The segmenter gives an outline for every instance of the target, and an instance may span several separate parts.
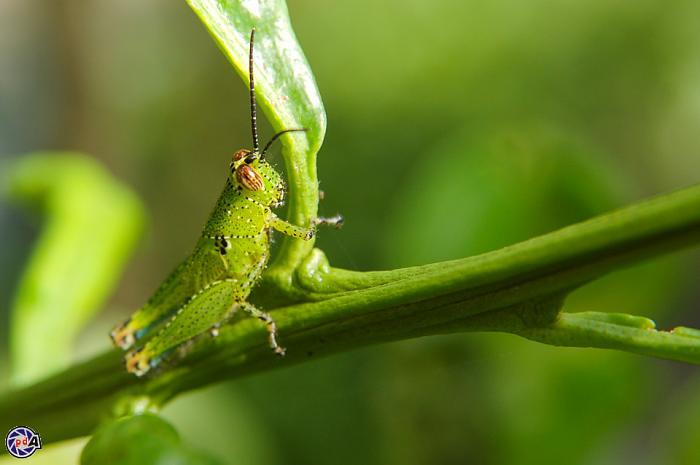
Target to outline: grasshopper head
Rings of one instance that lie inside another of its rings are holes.
[[[233,185],[253,194],[256,199],[267,205],[272,205],[282,200],[284,190],[284,186],[281,177],[273,167],[262,157],[258,151],[245,149],[241,149],[234,153],[230,168],[231,168],[229,178]]]

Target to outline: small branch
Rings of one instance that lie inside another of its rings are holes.
[[[273,310],[282,343],[289,349],[286,358],[273,357],[267,346],[264,328],[254,319],[242,319],[222,328],[219,338],[204,337],[197,341],[186,358],[143,381],[124,373],[120,355],[113,351],[71,368],[40,383],[7,394],[0,399],[0,418],[37,427],[47,442],[88,434],[101,418],[111,413],[114,402],[129,396],[146,396],[160,406],[181,392],[263,370],[272,369],[371,344],[428,335],[472,331],[506,331],[549,344],[612,348],[695,363],[699,363],[700,340],[691,329],[682,329],[674,333],[653,332],[650,320],[622,315],[559,313],[565,297],[571,290],[610,271],[648,257],[700,242],[700,185],[635,205],[490,253],[454,261],[391,271],[361,273],[330,268],[319,250],[308,258],[311,264],[298,270],[296,294],[304,293],[307,301]]]
[[[656,331],[654,322],[648,319],[621,314],[602,314],[595,312],[585,312],[583,313],[562,313],[553,325],[545,327],[528,329],[521,332],[522,336],[532,340],[558,346],[583,347],[592,347],[621,350],[661,358],[678,360],[700,365],[700,331],[691,328],[679,327],[669,331]]]

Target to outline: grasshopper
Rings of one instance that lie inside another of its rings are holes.
[[[318,224],[342,225],[342,217],[318,218],[308,228],[292,224],[278,217],[272,210],[283,203],[286,186],[279,173],[266,161],[265,156],[272,143],[284,134],[307,129],[287,129],[275,134],[261,151],[258,141],[253,59],[255,29],[250,33],[249,52],[249,90],[253,149],[240,149],[233,154],[225,186],[192,253],[168,276],[148,302],[123,323],[115,327],[110,334],[115,345],[128,352],[125,357],[126,369],[137,376],[142,376],[157,366],[172,352],[194,338],[208,332],[215,336],[221,323],[240,310],[261,320],[266,325],[270,347],[276,354],[284,355],[285,349],[278,344],[276,325],[272,317],[246,301],[252,289],[261,276],[269,258],[271,233],[273,229],[291,237],[309,240],[313,237]],[[139,344],[145,337],[147,342]]]

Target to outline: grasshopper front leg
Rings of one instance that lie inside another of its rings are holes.
[[[315,226],[321,225],[330,226],[339,229],[343,226],[344,222],[344,218],[341,214],[337,214],[332,217],[317,217],[313,222]]]
[[[319,217],[313,220],[311,227],[301,227],[288,222],[271,213],[270,226],[274,229],[288,236],[306,240],[310,240],[315,234],[317,225],[328,225],[336,228],[340,228],[344,222],[344,218],[339,214],[329,218]]]

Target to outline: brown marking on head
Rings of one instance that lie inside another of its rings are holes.
[[[233,159],[234,161],[238,161],[240,160],[251,153],[251,150],[245,149],[241,149],[234,153]]]
[[[260,191],[264,190],[264,186],[262,178],[251,166],[247,165],[241,165],[236,171],[236,177],[239,183],[249,190],[254,191]]]

